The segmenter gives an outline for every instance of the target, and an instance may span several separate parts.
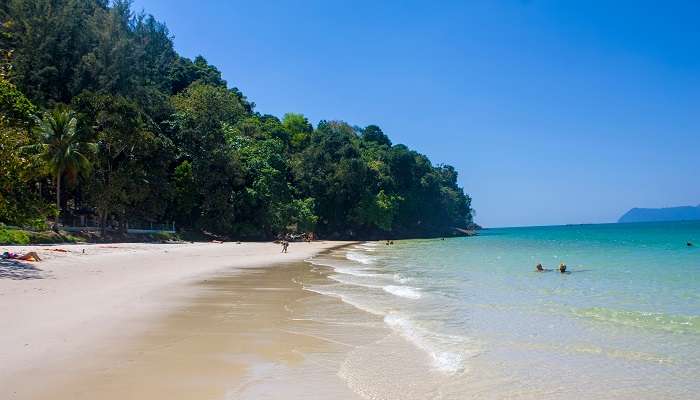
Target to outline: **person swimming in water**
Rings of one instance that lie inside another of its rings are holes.
[[[536,272],[544,272],[545,270],[542,265],[543,264],[539,263],[536,266]]]
[[[562,263],[560,263],[559,270],[561,274],[565,273],[567,268],[566,264]]]
[[[687,246],[689,247],[693,247],[694,246],[692,242],[687,242]]]

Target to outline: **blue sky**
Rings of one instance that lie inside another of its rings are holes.
[[[653,207],[700,204],[700,2],[590,1],[575,2],[524,0],[453,2],[377,1],[325,2],[136,0],[133,8],[151,13],[169,26],[180,54],[191,57],[201,54],[220,69],[230,85],[239,87],[256,105],[259,112],[281,116],[286,112],[301,112],[313,121],[337,119],[361,126],[377,124],[397,143],[403,143],[429,156],[433,162],[453,164],[460,173],[460,183],[473,198],[477,222],[487,226],[505,226],[613,222],[631,206]]]

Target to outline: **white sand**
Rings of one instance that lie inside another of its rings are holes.
[[[196,286],[190,284],[214,274],[218,271],[267,266],[286,261],[300,261],[328,248],[339,246],[343,242],[315,242],[311,243],[291,243],[288,254],[280,254],[280,246],[272,243],[131,244],[0,247],[0,251],[24,252],[36,250],[45,261],[34,263],[23,263],[41,270],[27,269],[3,262],[0,266],[0,398],[19,398],[29,390],[25,386],[31,382],[40,385],[67,371],[60,372],[66,361],[88,357],[104,348],[139,334],[139,330],[144,328],[145,322],[177,305],[167,301],[169,292],[191,290]],[[52,248],[66,249],[68,253],[52,252]]]

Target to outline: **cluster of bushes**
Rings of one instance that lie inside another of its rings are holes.
[[[41,244],[64,243],[74,243],[82,240],[74,235],[63,232],[58,233],[51,231],[34,231],[10,228],[4,227],[0,227],[0,244],[7,245],[18,245]]]

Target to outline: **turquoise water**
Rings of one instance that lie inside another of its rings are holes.
[[[426,387],[413,398],[682,398],[700,398],[700,222],[681,222],[486,229],[478,237],[398,241],[390,247],[380,242],[366,243],[314,258],[311,263],[331,268],[330,277],[333,283],[306,288],[335,297],[380,317],[390,333],[413,347],[415,366],[404,365],[406,384],[420,380]],[[385,382],[375,376],[363,383],[358,365],[371,365],[388,361],[372,358],[372,351],[363,352],[365,358],[340,372],[368,398],[391,398],[389,388],[397,386],[395,373]],[[539,273],[534,271],[537,262],[555,271]],[[555,270],[562,261],[571,273],[561,274]],[[396,341],[396,351],[407,351]],[[400,366],[388,364],[382,368],[389,370]],[[696,243],[695,247],[685,246],[688,241]],[[399,397],[411,398],[408,392]]]

